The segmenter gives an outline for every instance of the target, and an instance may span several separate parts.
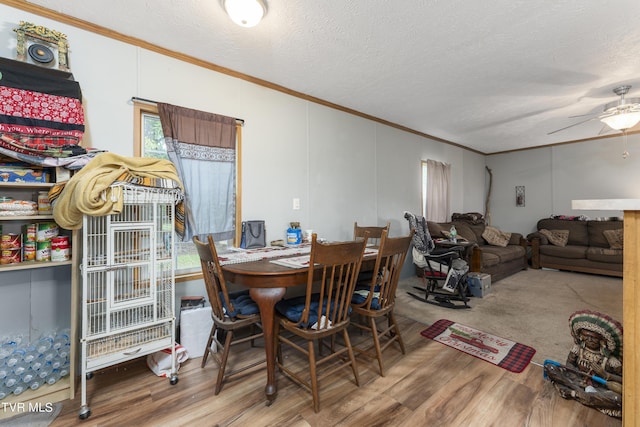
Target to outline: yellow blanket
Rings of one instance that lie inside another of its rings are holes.
[[[94,216],[102,216],[120,213],[123,205],[122,188],[115,184],[131,184],[164,188],[178,188],[183,191],[182,184],[178,176],[174,164],[167,160],[137,157],[125,157],[110,152],[106,152],[98,155],[65,183],[58,183],[49,191],[49,197],[53,206],[53,216],[57,224],[63,228],[70,229],[78,229],[82,227],[83,214]],[[182,220],[180,225],[176,224],[176,231],[182,235],[184,231],[184,210],[181,202],[176,210],[176,218]]]

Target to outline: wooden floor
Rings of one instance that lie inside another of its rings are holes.
[[[265,405],[264,390],[266,375],[264,370],[258,370],[234,381],[226,383],[218,396],[213,395],[216,369],[211,360],[204,370],[200,368],[200,358],[188,360],[180,367],[178,384],[171,386],[168,379],[156,377],[145,365],[144,358],[97,373],[88,382],[88,399],[92,414],[87,420],[79,420],[80,391],[74,400],[63,402],[63,409],[51,426],[219,426],[556,426],[560,427],[581,426],[605,427],[622,425],[620,421],[578,403],[560,398],[553,386],[544,380],[541,366],[529,365],[523,373],[515,374],[425,338],[418,334],[427,326],[405,318],[399,318],[408,352],[403,357],[397,347],[385,351],[387,375],[380,378],[375,362],[363,358],[359,359],[360,388],[356,386],[350,370],[342,371],[320,382],[321,413],[314,413],[310,394],[278,373],[278,397],[270,407]],[[262,348],[245,347],[234,355],[244,358],[264,357]],[[299,355],[286,353],[287,360],[296,363]],[[357,331],[351,334],[353,341],[362,339]]]

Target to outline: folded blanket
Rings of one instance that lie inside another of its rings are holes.
[[[62,227],[68,229],[78,229],[82,227],[82,219],[84,214],[92,216],[102,216],[121,213],[123,204],[123,193],[121,185],[128,184],[159,188],[183,190],[182,184],[178,176],[174,165],[168,160],[138,157],[126,157],[107,152],[98,155],[65,183],[59,183],[53,186],[49,193],[49,198],[52,204],[54,220]],[[176,209],[176,231],[179,235],[184,234],[184,210],[180,201]]]

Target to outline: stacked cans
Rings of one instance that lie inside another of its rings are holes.
[[[22,240],[20,234],[8,233],[10,234],[2,234],[0,242],[0,264],[10,264],[17,263],[21,262],[21,258]]]
[[[0,264],[9,264],[18,263],[24,261],[36,261],[40,262],[53,261],[68,261],[70,258],[69,236],[60,236],[58,226],[53,222],[24,224],[22,234],[15,234],[11,233],[2,235],[2,239],[0,243],[1,254],[0,257]]]
[[[58,226],[52,222],[35,223],[35,261],[52,261],[52,243],[53,239],[58,237],[59,233]]]

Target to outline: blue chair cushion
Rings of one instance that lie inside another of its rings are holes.
[[[306,296],[305,295],[283,300],[276,303],[275,309],[283,316],[293,322],[299,322],[305,307]],[[299,324],[301,328],[307,328],[317,323],[318,319],[319,298],[319,294],[312,294],[308,322]],[[323,312],[325,312],[327,302],[326,297],[323,304]],[[331,307],[329,311],[331,312],[333,307]],[[352,310],[349,306],[349,312]]]
[[[239,315],[251,315],[259,313],[259,307],[251,298],[249,294],[249,289],[240,291],[229,293],[230,302],[234,308],[234,311],[230,311],[225,302],[222,292],[220,293],[220,297],[227,315],[231,318],[237,317]]]
[[[355,304],[361,304],[368,298],[370,290],[370,286],[365,287],[356,288],[351,300]],[[380,309],[379,300],[379,288],[378,286],[374,288],[374,294],[371,303],[371,309],[378,310]]]

